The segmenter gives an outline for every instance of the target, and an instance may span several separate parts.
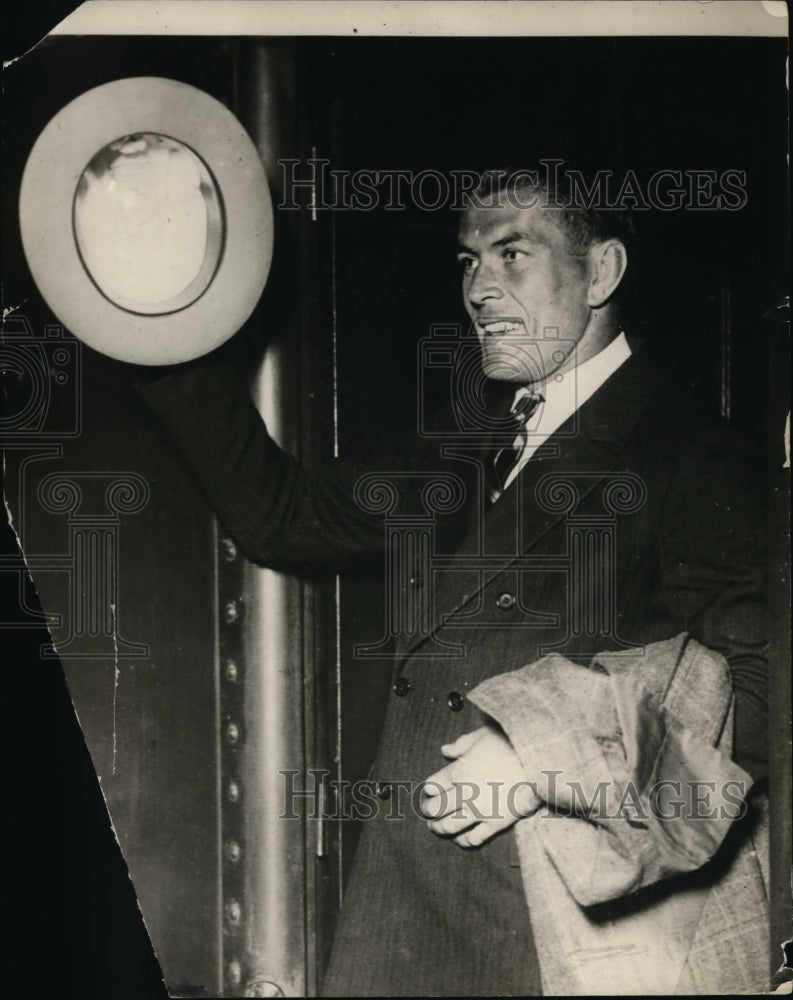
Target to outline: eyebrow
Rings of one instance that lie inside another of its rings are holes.
[[[531,234],[525,231],[519,230],[514,230],[490,244],[494,247],[502,247],[515,242],[527,242],[542,246],[549,246],[548,239],[540,235]]]
[[[534,244],[540,246],[550,246],[549,242],[545,237],[533,234],[520,230],[515,230],[506,234],[493,242],[490,246],[494,248],[504,247],[516,242],[525,242]],[[459,242],[457,253],[468,253],[476,256],[478,252]]]

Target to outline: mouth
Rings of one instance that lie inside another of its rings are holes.
[[[492,336],[499,336],[525,330],[522,320],[507,318],[499,318],[501,319],[480,320],[476,321],[477,328],[485,337]]]

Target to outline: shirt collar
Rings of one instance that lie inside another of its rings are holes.
[[[529,392],[538,391],[542,394],[544,403],[537,415],[541,422],[545,422],[542,413],[547,417],[555,413],[564,411],[572,413],[586,401],[631,355],[631,350],[624,332],[620,332],[618,336],[611,341],[597,354],[565,373],[555,375],[535,386],[521,386],[515,393],[512,406],[514,408],[519,398]]]

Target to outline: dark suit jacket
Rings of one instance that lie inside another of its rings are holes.
[[[438,520],[428,580],[409,568],[392,585],[419,588],[432,626],[395,630],[401,656],[395,672],[408,684],[390,699],[375,776],[385,783],[419,782],[443,764],[438,748],[484,720],[465,694],[484,680],[518,668],[553,650],[582,663],[598,652],[646,644],[687,632],[728,659],[736,695],[736,757],[755,776],[763,769],[765,648],[763,472],[750,447],[732,428],[706,416],[695,398],[668,386],[648,352],[639,350],[544,445],[494,506],[485,505],[481,446],[439,448],[440,438],[391,440],[374,456],[305,473],[270,440],[241,382],[226,365],[203,361],[144,386],[141,390],[229,532],[252,559],[280,568],[341,565],[385,546],[386,526],[361,486],[363,476],[379,473],[396,485],[389,525],[398,527],[399,514],[421,509],[421,475],[459,477],[465,502]],[[397,822],[379,816],[365,829],[348,892],[327,989],[339,995],[460,992],[467,982],[470,993],[540,992],[532,973],[531,937],[518,923],[522,892],[509,869],[515,862],[505,837],[471,854],[431,837],[418,821]],[[514,978],[496,973],[514,957]],[[458,979],[435,972],[456,962]],[[469,944],[484,925],[479,948]]]

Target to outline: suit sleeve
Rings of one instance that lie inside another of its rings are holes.
[[[168,370],[163,376],[147,374],[138,378],[134,386],[181,457],[219,519],[249,559],[280,569],[296,570],[334,568],[384,549],[384,515],[365,510],[356,500],[355,485],[363,474],[374,469],[395,471],[406,465],[397,448],[380,450],[376,461],[331,461],[317,473],[305,470],[272,440],[242,378],[231,363],[222,359],[203,359],[199,363]]]
[[[766,556],[765,473],[748,444],[734,429],[724,425],[694,437],[680,450],[664,503],[661,526],[661,572],[669,606],[682,627],[706,647],[723,654],[730,668],[735,696],[734,758],[756,781],[767,775],[767,645]]]

